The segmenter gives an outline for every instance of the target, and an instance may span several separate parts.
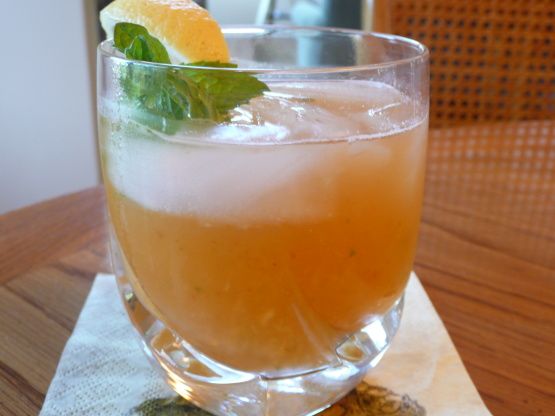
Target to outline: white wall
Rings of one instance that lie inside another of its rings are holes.
[[[0,27],[0,38],[2,42],[2,54],[0,60],[0,214],[38,201],[99,184],[91,76],[94,72],[90,45],[95,41],[89,36],[95,25],[85,19],[85,6],[90,8],[91,0],[28,0],[24,2],[6,1],[3,5],[3,18]]]

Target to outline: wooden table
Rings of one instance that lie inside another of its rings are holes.
[[[555,415],[555,122],[523,122],[475,126],[431,131],[427,184],[416,269],[456,345],[471,376],[492,413],[504,416]],[[98,187],[19,210],[0,217],[0,415],[35,415],[40,408],[63,347],[72,330],[95,274],[100,271],[108,271],[106,221],[103,189]]]

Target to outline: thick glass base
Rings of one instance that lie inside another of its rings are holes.
[[[399,326],[403,305],[403,296],[398,300],[389,311],[350,337],[336,349],[337,361],[329,366],[294,376],[279,378],[270,378],[229,368],[206,357],[169,330],[141,304],[127,280],[120,276],[118,284],[127,311],[140,336],[144,351],[163,375],[170,386],[180,395],[216,415],[264,415],[281,416],[312,415],[331,405],[345,395],[360,382],[368,370],[376,366],[389,346]]]

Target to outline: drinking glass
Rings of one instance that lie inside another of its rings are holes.
[[[381,360],[399,326],[403,304],[403,293],[412,268],[421,209],[428,123],[428,52],[422,44],[397,36],[348,30],[262,26],[225,28],[224,33],[237,69],[201,67],[194,69],[209,79],[247,74],[267,83],[269,91],[230,111],[228,119],[218,123],[202,119],[183,119],[151,110],[148,93],[128,97],[129,86],[159,85],[184,67],[127,60],[116,51],[111,40],[100,43],[98,57],[99,145],[110,220],[113,265],[124,305],[149,358],[176,392],[216,415],[312,415],[345,395]]]

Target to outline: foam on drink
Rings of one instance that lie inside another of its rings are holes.
[[[147,208],[171,213],[196,215],[205,219],[244,225],[285,221],[314,221],[334,214],[334,176],[344,163],[349,163],[353,153],[359,153],[365,157],[365,163],[379,166],[389,162],[389,147],[375,139],[405,129],[409,104],[401,93],[389,86],[378,83],[353,81],[349,83],[328,82],[280,85],[272,85],[272,91],[235,111],[229,124],[186,130],[175,136],[165,137],[137,124],[111,133],[106,169],[112,183],[122,194]],[[325,144],[309,145],[309,143],[329,141]],[[354,145],[348,143],[356,140],[363,141]]]

